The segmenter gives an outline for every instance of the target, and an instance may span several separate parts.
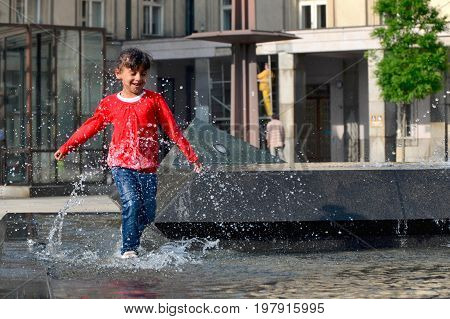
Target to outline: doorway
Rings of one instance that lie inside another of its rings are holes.
[[[301,112],[301,131],[300,135],[301,141],[301,158],[307,162],[327,162],[331,161],[331,153],[330,149],[331,141],[330,114],[330,93],[329,84],[320,86],[316,85],[307,85],[307,98],[304,106]]]

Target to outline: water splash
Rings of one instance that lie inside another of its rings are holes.
[[[49,233],[48,240],[48,244],[46,250],[46,255],[56,255],[60,252],[62,243],[62,231],[64,222],[64,218],[67,214],[68,210],[81,204],[83,200],[80,194],[84,191],[84,183],[92,174],[86,173],[81,175],[79,180],[73,184],[74,188],[71,193],[69,199],[64,206],[58,213],[54,220],[53,225]]]
[[[116,258],[112,264],[104,265],[108,267],[129,268],[147,270],[160,270],[169,268],[170,269],[181,270],[180,266],[187,264],[196,264],[201,263],[202,258],[206,256],[208,250],[218,249],[219,245],[219,240],[211,241],[204,239],[193,238],[188,240],[172,241],[165,244],[153,251],[148,252],[141,250],[139,258],[128,260],[121,260]]]
[[[407,234],[408,236],[408,221],[403,219],[400,219],[397,221],[396,234],[398,236],[400,247],[407,247],[408,241]]]
[[[397,220],[397,226],[395,231],[397,236],[402,237],[402,236],[406,236],[408,231],[408,227],[407,220],[402,219],[398,219],[400,220]]]
[[[86,271],[92,268],[95,269],[95,273],[110,273],[116,270],[121,271],[126,270],[134,272],[141,270],[156,270],[154,271],[169,270],[182,271],[181,266],[191,264],[200,264],[210,250],[214,250],[219,248],[219,240],[211,240],[195,238],[187,240],[170,241],[153,250],[147,251],[143,248],[139,249],[139,258],[123,259],[120,258],[119,244],[113,250],[105,251],[103,247],[98,247],[98,250],[86,250],[82,249],[66,250],[62,253],[49,255],[41,252],[36,252],[37,258],[44,261],[52,268],[58,268],[58,272],[65,273],[72,273],[78,269],[82,269]]]

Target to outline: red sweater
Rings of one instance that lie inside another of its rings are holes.
[[[97,133],[111,123],[114,129],[110,145],[107,163],[111,167],[122,167],[147,172],[156,172],[158,165],[158,153],[159,149],[157,123],[161,126],[170,139],[174,141],[190,162],[195,162],[198,158],[191,146],[177,126],[171,111],[161,95],[145,89],[140,97],[125,99],[117,94],[110,95],[102,99],[94,114],[78,129],[60,149],[61,154],[65,155],[75,149]]]

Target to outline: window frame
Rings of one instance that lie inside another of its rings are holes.
[[[299,0],[298,10],[299,18],[299,22],[298,26],[300,30],[322,29],[327,27],[327,18],[325,21],[325,27],[318,27],[318,7],[322,5],[326,6],[325,7],[325,19],[327,16],[326,12],[327,8],[327,0]],[[307,7],[309,6],[310,7],[311,21],[311,28],[304,28],[303,25],[303,7]]]
[[[164,32],[163,28],[164,24],[164,6],[162,1],[158,0],[143,0],[142,5],[142,20],[143,22],[141,26],[141,32],[142,36],[163,36]],[[153,8],[155,7],[159,7],[160,9],[160,14],[159,33],[154,33],[152,20],[153,12]],[[148,24],[149,29],[147,33],[146,30],[145,7],[149,7],[149,14],[150,20],[148,21],[149,25]]]
[[[28,1],[26,0],[15,0],[13,4],[11,9],[12,11],[12,15],[14,19],[13,23],[27,23],[28,17],[27,18],[27,13]],[[22,5],[19,9],[18,5],[20,2]]]
[[[231,15],[232,13],[232,2],[228,5],[224,5],[224,1],[226,0],[221,0],[220,3],[220,30],[223,31],[231,30],[232,28],[232,21],[230,21],[230,27],[229,29],[225,29],[224,22],[225,24],[225,11],[230,11]]]
[[[41,24],[42,22],[42,0],[15,0],[11,4],[12,15],[13,23],[21,23],[26,24],[30,23]],[[18,9],[18,4],[22,3],[21,10]],[[30,12],[34,13],[32,17],[30,17]],[[31,10],[33,4],[35,11]]]
[[[93,16],[93,12],[92,8],[94,2],[99,2],[101,5],[101,22],[99,26],[94,26],[97,27],[104,28],[105,26],[105,4],[104,0],[82,0],[81,2],[81,6],[80,8],[81,12],[80,17],[81,15],[81,25],[84,26],[89,27],[93,27],[93,22],[92,20]],[[83,8],[82,10],[83,3],[87,3],[87,9],[86,16],[83,16]],[[82,24],[85,23],[84,25]]]

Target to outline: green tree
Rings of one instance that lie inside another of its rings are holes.
[[[403,137],[401,161],[405,162],[406,106],[415,100],[422,99],[431,94],[437,92],[442,88],[443,76],[447,68],[447,50],[443,43],[438,40],[438,33],[446,30],[446,17],[439,16],[439,12],[430,5],[430,0],[377,0],[373,10],[384,19],[384,25],[375,29],[371,35],[378,38],[384,53],[382,58],[377,61],[375,74],[384,100],[396,103],[398,112],[398,126]]]

